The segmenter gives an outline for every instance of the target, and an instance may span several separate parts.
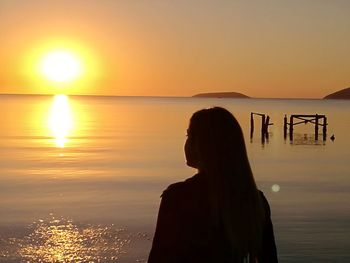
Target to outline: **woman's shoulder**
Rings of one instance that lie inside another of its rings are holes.
[[[200,179],[200,175],[198,174],[195,175],[183,181],[174,183],[168,186],[163,192],[161,196],[161,197],[166,198],[174,196],[178,196],[180,195],[182,196],[190,193],[194,191],[194,188],[198,185],[201,180]]]

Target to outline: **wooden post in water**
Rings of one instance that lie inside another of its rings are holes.
[[[265,129],[266,121],[266,117],[264,113],[262,116],[261,114],[262,118],[261,133],[261,137],[263,145],[265,141],[265,133],[266,127]]]
[[[318,125],[319,127],[319,118],[317,113],[315,116],[315,138],[316,142],[318,139],[318,135],[319,129]]]
[[[327,136],[327,117],[324,116],[323,119],[323,141],[325,141]]]
[[[268,129],[268,128],[270,124],[269,125],[270,119],[271,118],[267,115],[265,123],[265,127],[264,127],[265,129],[264,132],[267,140],[269,138]]]
[[[251,127],[250,132],[250,138],[253,138],[254,128],[254,122],[253,113],[251,113],[250,123]]]
[[[266,117],[264,113],[262,116],[262,120],[261,133],[264,134],[265,130],[265,126],[266,122],[265,124]]]
[[[293,138],[293,115],[290,116],[290,121],[289,126],[290,124],[289,133],[290,139],[292,142]]]
[[[287,115],[285,115],[284,120],[284,124],[283,128],[284,134],[284,138],[286,141],[287,133]]]

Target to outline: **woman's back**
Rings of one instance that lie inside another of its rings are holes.
[[[228,263],[239,262],[231,252],[229,243],[221,224],[215,226],[210,206],[208,184],[204,174],[197,174],[183,182],[176,183],[170,186],[164,191],[158,217],[156,232],[154,238],[153,244],[148,263],[167,262],[175,262]],[[277,262],[276,251],[269,211],[268,203],[261,192],[261,196],[265,203],[266,219],[263,223],[265,245],[264,254],[259,256],[259,262]]]

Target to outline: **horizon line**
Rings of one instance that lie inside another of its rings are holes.
[[[175,96],[167,95],[169,96],[155,95],[114,95],[92,94],[69,94],[59,93],[55,94],[51,93],[0,93],[0,95],[15,96],[53,96],[63,94],[61,95],[72,96],[93,97],[136,97],[134,98],[141,97],[166,98],[185,98],[206,99],[266,99],[287,100],[322,100],[325,98],[317,98],[299,97],[301,98],[295,97],[249,97],[245,98],[225,97],[193,97],[196,95],[188,96]]]

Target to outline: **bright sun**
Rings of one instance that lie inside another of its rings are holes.
[[[43,75],[48,79],[52,81],[59,82],[67,82],[72,81],[77,78],[81,74],[82,70],[81,64],[79,59],[74,54],[67,51],[57,50],[59,51],[53,51],[44,56],[41,62],[41,66],[40,68]]]

